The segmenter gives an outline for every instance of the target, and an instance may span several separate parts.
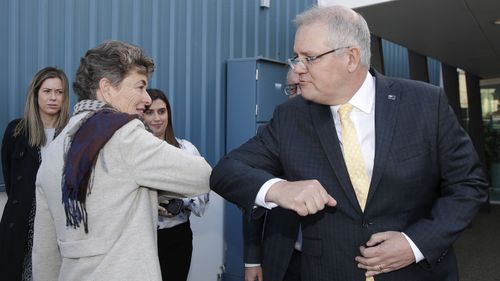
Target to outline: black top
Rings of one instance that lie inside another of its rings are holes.
[[[32,237],[29,233],[32,232],[35,201],[35,186],[36,176],[40,163],[39,148],[30,146],[28,142],[28,137],[24,135],[13,137],[14,130],[21,119],[16,119],[9,123],[4,133],[1,150],[1,155],[3,172],[8,199],[6,203],[0,224],[0,272],[3,280],[22,280],[23,269],[23,265],[26,254],[31,252],[31,247],[27,248],[27,245],[32,245],[31,241]]]

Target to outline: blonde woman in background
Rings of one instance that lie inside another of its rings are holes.
[[[0,271],[2,280],[31,280],[31,254],[33,242],[33,227],[35,212],[35,181],[37,172],[47,146],[69,121],[69,100],[68,81],[64,72],[54,67],[47,67],[38,71],[34,76],[29,86],[25,108],[24,117],[10,122],[5,131],[2,144],[2,165],[6,191],[8,198],[0,224]]]

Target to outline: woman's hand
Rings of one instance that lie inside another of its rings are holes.
[[[163,207],[159,205],[158,206],[158,212],[159,216],[169,217],[168,218],[174,217],[174,215],[170,213]],[[168,201],[165,201],[165,203],[168,203]]]

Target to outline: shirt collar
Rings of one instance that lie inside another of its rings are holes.
[[[359,110],[366,113],[372,113],[374,106],[373,108],[375,97],[375,78],[368,71],[366,77],[362,85],[358,90],[348,102],[348,103],[352,105]],[[341,105],[330,106],[332,111],[336,112]]]
[[[367,113],[371,113],[373,109],[374,100],[375,94],[375,79],[368,71],[365,80],[360,88],[354,95],[348,103],[352,105],[363,112]]]

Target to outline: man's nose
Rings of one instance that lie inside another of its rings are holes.
[[[300,60],[294,65],[293,72],[297,74],[305,73],[309,70],[308,69],[306,65],[303,60]]]

